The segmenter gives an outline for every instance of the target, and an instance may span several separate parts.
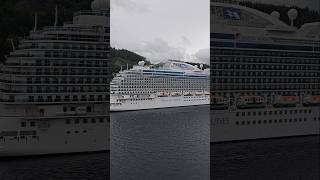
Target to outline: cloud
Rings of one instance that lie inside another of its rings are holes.
[[[135,2],[137,1],[129,0],[112,0],[111,3],[111,9],[123,9],[128,12],[143,13],[149,11],[148,6],[146,4],[140,3]]]
[[[206,49],[201,49],[194,54],[190,56],[194,57],[193,58],[195,62],[207,64],[209,65],[210,63],[210,49],[208,48],[204,48]]]
[[[145,57],[152,62],[155,63],[162,61],[168,60],[169,59],[173,59],[184,60],[186,57],[186,49],[182,47],[176,47],[172,45],[171,45],[166,41],[160,38],[157,38],[152,41],[145,41],[141,43],[137,44],[132,44],[131,46],[133,51]]]

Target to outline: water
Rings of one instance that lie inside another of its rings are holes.
[[[274,139],[250,141],[235,142],[218,144],[211,144],[211,179],[218,180],[297,180],[320,180],[320,136],[309,136],[307,137],[298,137],[278,139]]]
[[[115,113],[111,114],[111,132],[112,136],[111,141],[111,180],[122,180],[126,179],[135,180],[198,180],[203,180],[210,179],[210,167],[209,118],[209,106],[201,106],[185,107],[138,111]]]
[[[32,157],[0,159],[0,180],[76,180],[105,180],[109,179],[110,172],[109,161],[109,152],[102,152],[100,153],[81,154],[63,155],[46,156]]]

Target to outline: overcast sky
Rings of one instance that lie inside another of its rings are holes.
[[[153,62],[163,61],[169,59],[178,59],[188,61],[209,63],[209,34],[210,30],[209,11],[209,0],[111,0],[111,46],[117,48],[122,48],[127,49],[142,55]]]

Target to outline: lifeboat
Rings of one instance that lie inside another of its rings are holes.
[[[253,96],[241,96],[237,98],[237,106],[239,109],[254,108],[264,108],[266,106],[266,102],[264,97],[260,96],[256,96],[252,95]]]
[[[308,95],[304,97],[303,104],[305,106],[320,106],[320,95]]]
[[[224,109],[228,109],[228,105],[229,105],[228,99],[223,96],[217,96],[211,95],[210,98],[210,105],[211,109],[221,110]]]
[[[210,92],[206,91],[203,93],[206,95],[210,95]]]
[[[172,96],[174,97],[181,96],[181,93],[177,92],[172,92],[171,95]]]
[[[298,102],[298,97],[296,96],[285,96],[279,95],[274,97],[273,106],[276,107],[295,107]]]
[[[186,92],[185,91],[184,96],[192,96],[194,95],[190,92]]]
[[[164,92],[159,92],[157,96],[160,97],[168,97],[168,94]]]
[[[201,96],[205,94],[202,92],[196,92],[195,95],[197,96]]]

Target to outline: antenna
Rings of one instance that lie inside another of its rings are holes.
[[[36,13],[35,12],[34,19],[35,17],[34,21],[35,25],[34,23],[34,31],[33,29],[34,33],[37,29],[38,23],[38,14]]]
[[[293,28],[294,24],[294,20],[297,18],[298,14],[298,11],[295,9],[291,9],[288,11],[288,15],[290,22],[291,20],[291,25]]]
[[[56,27],[58,23],[58,6],[56,6],[55,11],[55,20],[54,27]]]
[[[13,39],[9,39],[11,43],[13,51],[17,50],[16,49],[14,44]]]
[[[127,70],[129,70],[129,67],[127,62]]]

